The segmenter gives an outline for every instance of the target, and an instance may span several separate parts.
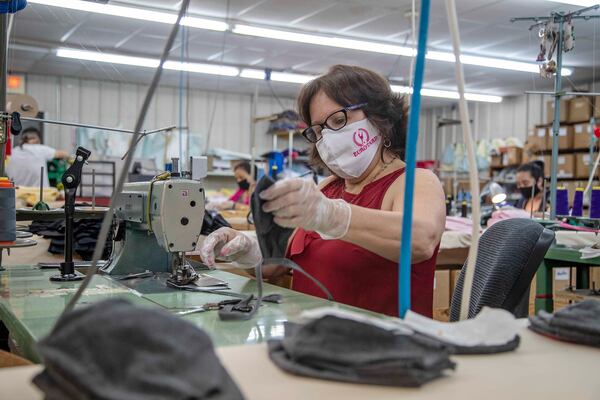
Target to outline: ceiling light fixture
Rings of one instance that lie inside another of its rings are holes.
[[[552,2],[578,6],[587,7],[592,6],[598,4],[600,4],[598,0],[545,0]]]
[[[259,27],[242,24],[235,24],[231,31],[236,34],[324,46],[378,53],[411,57],[415,57],[415,50],[409,47],[378,42],[347,38]],[[138,8],[96,3],[77,0],[29,0],[30,3],[114,16],[168,24],[175,23],[176,15],[174,14]],[[461,55],[462,64],[492,68],[534,73],[540,73],[538,64],[487,57],[467,55]],[[218,31],[227,31],[231,26],[223,21],[194,17],[184,17],[181,25],[202,29]],[[455,59],[453,53],[436,51],[428,51],[427,59],[454,63]],[[572,70],[563,67],[562,75],[567,76],[572,75]],[[572,0],[572,4],[578,2],[584,3],[588,0]]]
[[[272,71],[271,74],[271,80],[274,81],[303,84],[317,77],[316,76],[305,74],[277,72]],[[422,96],[431,97],[451,99],[459,99],[459,92],[423,88],[421,91]],[[467,100],[472,101],[482,102],[499,103],[503,100],[501,96],[488,95],[469,93],[465,94]],[[243,78],[262,80],[267,80],[267,73],[265,70],[248,68],[242,70],[239,76]],[[398,85],[391,85],[391,89],[395,92],[408,94],[412,93],[412,88]]]
[[[459,96],[458,92],[444,90],[424,88],[420,90],[422,96],[439,98],[452,99],[458,100]],[[465,93],[466,100],[471,101],[483,102],[498,103],[502,102],[503,98],[501,96],[489,95],[478,94],[472,93]],[[412,94],[412,88],[405,86],[395,85],[391,85],[392,91],[399,93]]]
[[[73,0],[29,0],[29,3],[44,5],[94,13],[160,23],[169,24],[176,23],[177,15],[169,13],[161,12],[139,8],[121,6]],[[218,31],[226,31],[230,27],[226,22],[202,18],[192,17],[183,17],[181,25],[197,28]]]
[[[537,64],[503,59],[468,55],[461,55],[460,57],[463,64],[480,66],[501,69],[526,72],[539,73],[539,65]],[[450,53],[435,51],[428,51],[426,55],[427,59],[450,62],[454,63],[456,59],[454,54]],[[571,69],[562,67],[562,76],[569,76],[573,73]]]
[[[116,54],[60,48],[56,52],[57,57],[80,60],[119,64],[139,67],[156,68],[159,63],[158,59],[128,56]],[[166,61],[163,68],[167,70],[183,71],[215,75],[230,76],[237,76],[240,72],[238,68],[229,66],[209,64],[193,63],[184,63],[173,61]]]

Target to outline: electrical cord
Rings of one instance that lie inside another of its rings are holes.
[[[460,320],[467,320],[470,307],[471,294],[478,249],[480,231],[480,203],[478,171],[467,103],[465,97],[465,83],[463,67],[460,58],[460,37],[455,2],[454,0],[446,0],[446,10],[452,39],[453,49],[456,61],[455,66],[455,72],[459,95],[459,109],[463,134],[463,139],[466,145],[469,165],[469,177],[472,196],[472,222],[471,243],[466,266],[465,277],[461,301]]]
[[[176,21],[173,26],[162,53],[160,61],[147,92],[135,126],[133,137],[131,139],[129,149],[111,198],[110,206],[103,219],[101,228],[93,254],[92,264],[85,278],[82,282],[77,291],[66,306],[62,315],[72,310],[98,270],[98,262],[102,255],[112,223],[112,220],[117,199],[121,192],[128,174],[127,173],[132,163],[135,151],[135,147],[141,135],[142,126],[144,122],[153,97],[161,78],[164,64],[168,57],[180,27],[180,23],[187,10],[191,0],[182,0],[181,7]]]

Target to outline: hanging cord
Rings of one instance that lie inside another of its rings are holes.
[[[256,302],[251,311],[247,313],[229,312],[226,313],[226,320],[250,320],[256,315],[263,301],[263,281],[262,268],[266,265],[274,264],[283,266],[299,272],[308,278],[320,288],[326,296],[329,301],[334,301],[333,297],[326,287],[320,282],[292,260],[285,258],[267,258],[255,265],[255,276],[257,287],[257,297]]]
[[[135,146],[141,134],[141,129],[144,122],[153,97],[160,80],[162,73],[164,64],[167,59],[179,29],[181,20],[185,14],[191,0],[183,0],[177,19],[168,38],[161,56],[160,62],[156,70],[152,81],[147,93],[135,126],[133,138],[131,138],[130,145],[127,156],[119,175],[119,179],[114,189],[111,199],[110,206],[103,219],[100,232],[97,240],[93,255],[92,263],[86,276],[82,283],[63,311],[63,315],[73,309],[75,305],[97,272],[98,268],[98,262],[103,253],[111,225],[117,199],[121,192],[128,174],[127,173],[132,163],[135,151]]]
[[[416,152],[418,137],[421,102],[421,90],[424,78],[425,60],[429,20],[430,0],[422,0],[419,29],[418,51],[416,57],[416,63],[413,92],[408,123],[408,133],[406,141],[406,154],[405,187],[400,254],[399,259],[399,269],[398,296],[399,314],[402,319],[410,307],[411,254],[412,238],[413,206],[416,163]]]
[[[458,87],[459,97],[459,108],[464,141],[466,145],[469,165],[469,177],[472,195],[472,222],[471,245],[469,251],[466,267],[464,283],[461,302],[460,319],[464,320],[468,318],[473,280],[477,256],[479,238],[480,222],[480,201],[478,172],[472,135],[468,107],[465,97],[465,86],[464,73],[460,57],[460,37],[455,2],[454,0],[446,0],[446,9],[453,46],[454,54],[456,59],[455,68],[456,79]]]

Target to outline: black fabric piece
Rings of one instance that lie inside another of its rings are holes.
[[[70,312],[60,318],[50,335],[38,342],[38,349],[44,360],[45,370],[32,381],[45,393],[47,399],[73,400],[77,399],[178,400],[236,400],[244,397],[216,356],[211,340],[205,332],[188,322],[165,311],[136,306],[122,299],[112,299]]]
[[[73,250],[85,261],[91,261],[101,226],[102,221],[93,219],[76,219],[75,222],[73,242],[74,243]],[[53,254],[64,254],[64,239],[65,225],[64,220],[58,220],[56,221],[33,221],[29,228],[30,232],[52,240],[47,251]],[[101,259],[108,259],[112,251],[112,239],[113,233],[111,229]]]
[[[284,258],[288,241],[294,230],[290,228],[285,228],[276,224],[272,214],[264,212],[262,208],[265,201],[260,198],[259,194],[274,184],[274,180],[266,174],[258,182],[251,197],[250,204],[257,237],[261,252],[264,259],[273,258]]]
[[[332,316],[326,316],[303,325],[285,324],[285,339],[269,341],[269,354],[272,361],[281,369],[293,374],[329,380],[376,385],[417,387],[442,376],[445,369],[455,369],[455,364],[450,360],[448,348],[439,342],[420,335],[399,335],[368,324]]]
[[[479,249],[474,273],[468,318],[474,318],[484,306],[504,309],[512,313],[518,318],[525,318],[528,314],[527,304],[530,284],[537,270],[554,238],[554,233],[533,220],[527,219],[511,219],[497,222],[484,232],[479,241]],[[459,321],[465,275],[464,267],[457,281],[456,287],[452,297],[450,312],[450,321]]]
[[[206,236],[213,232],[222,227],[231,227],[231,225],[225,220],[223,216],[216,211],[209,210],[205,210],[202,227],[201,230],[201,234]]]
[[[591,346],[600,347],[600,302],[595,300],[585,300],[585,301],[571,305],[552,314],[542,310],[535,316],[530,317],[530,329],[538,333],[556,338],[557,339]]]

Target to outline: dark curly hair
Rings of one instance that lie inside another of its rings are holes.
[[[368,103],[362,109],[369,120],[378,130],[384,143],[389,143],[387,149],[404,161],[407,119],[407,107],[404,96],[392,92],[388,81],[378,73],[358,66],[336,65],[331,67],[327,73],[309,82],[302,88],[298,98],[298,107],[300,116],[310,127],[311,123],[310,104],[314,96],[321,91],[334,101],[342,106],[364,103]],[[326,167],[313,144],[310,153],[311,164],[320,167]],[[382,158],[384,148],[382,147]]]

